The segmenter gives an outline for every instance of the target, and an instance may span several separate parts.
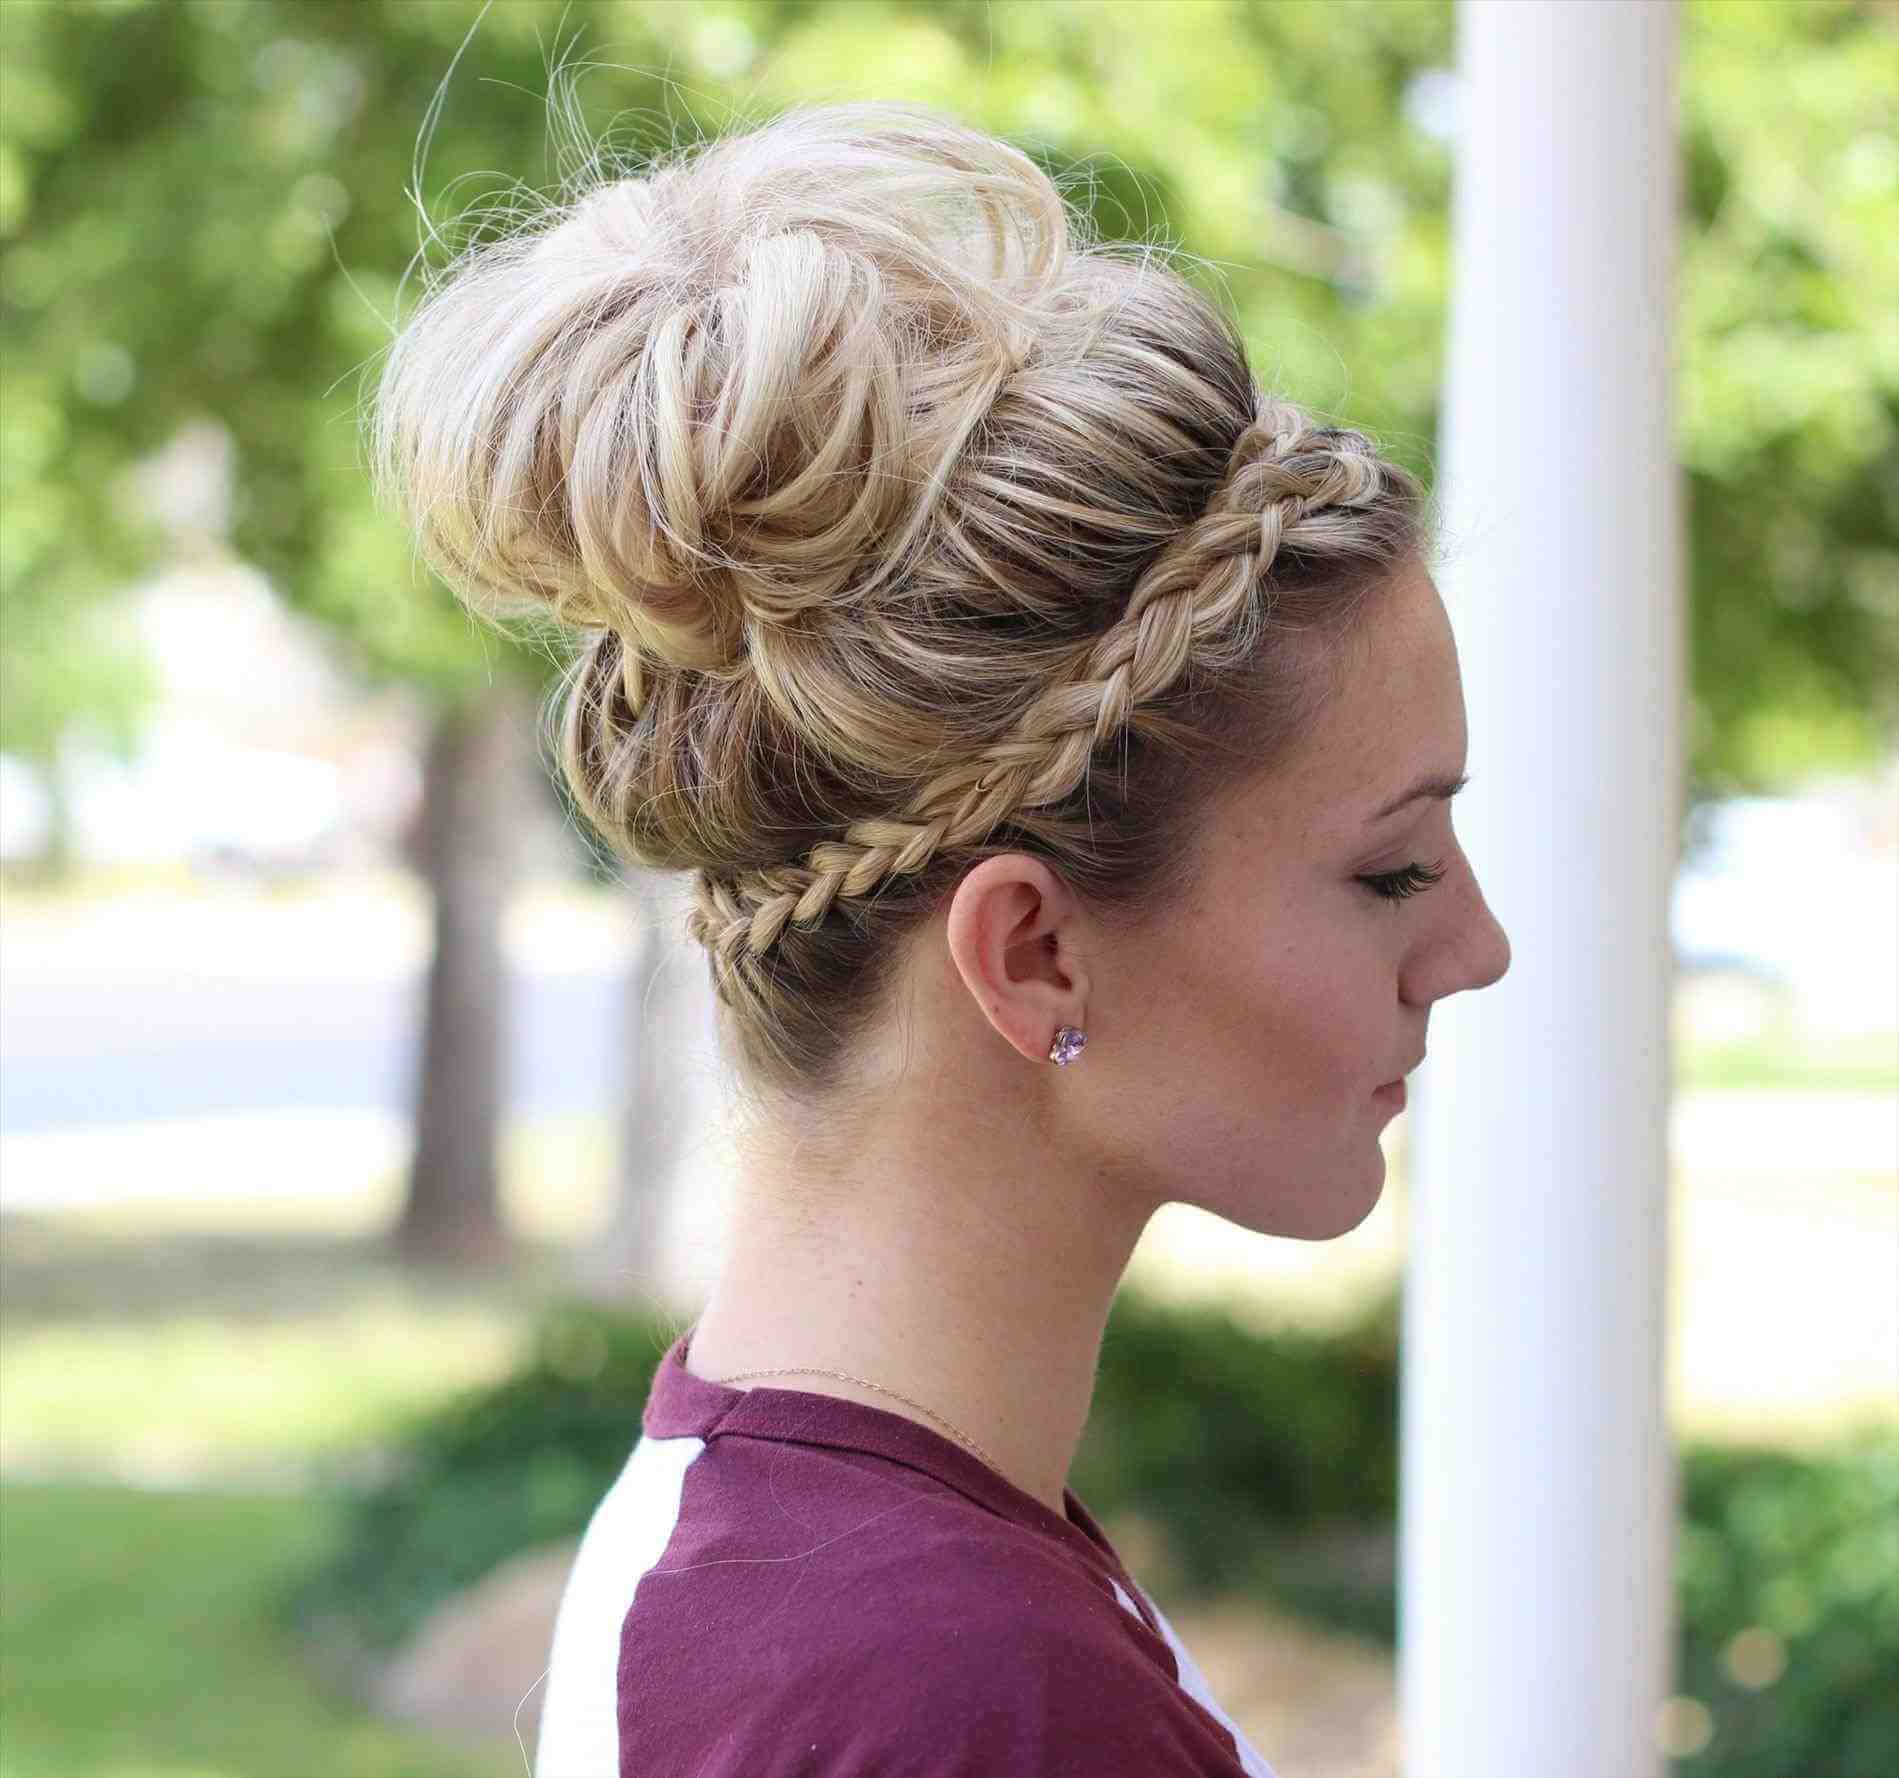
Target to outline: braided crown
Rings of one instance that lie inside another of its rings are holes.
[[[1007,733],[980,754],[945,768],[921,783],[903,810],[853,822],[840,838],[819,842],[799,860],[731,875],[697,870],[685,929],[711,952],[720,973],[769,952],[789,925],[812,926],[823,920],[840,897],[864,895],[889,877],[922,871],[938,851],[982,840],[1014,811],[1059,802],[1079,785],[1095,752],[1111,743],[1139,705],[1157,698],[1209,652],[1231,658],[1234,640],[1247,647],[1271,603],[1271,570],[1282,551],[1349,554],[1353,512],[1377,501],[1395,472],[1362,433],[1314,425],[1298,407],[1263,396],[1204,512],[1180,530],[1138,578],[1121,619],[1080,649]]]

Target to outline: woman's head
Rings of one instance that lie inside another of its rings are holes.
[[[1423,565],[1431,540],[1420,486],[1357,432],[1327,427],[1257,387],[1235,327],[1152,248],[1099,243],[1032,159],[1004,142],[912,106],[807,107],[599,185],[453,265],[392,346],[379,390],[374,443],[379,486],[399,500],[429,561],[479,611],[553,617],[578,640],[559,695],[561,763],[578,805],[628,862],[695,873],[688,930],[705,948],[744,1084],[788,1105],[844,1107],[884,1087],[883,1048],[919,982],[953,968],[999,1050],[1042,1063],[1058,1023],[1084,1025],[1094,1041],[1078,1071],[1103,1073],[1102,1046],[1148,1042],[1138,1030],[1109,1030],[1081,999],[1031,1001],[1048,1030],[1019,1036],[970,951],[970,913],[995,884],[1015,910],[1049,890],[1037,947],[1085,939],[1096,980],[1116,947],[1152,949],[1217,884],[1231,893],[1231,809],[1319,823],[1333,776],[1299,777],[1370,673],[1406,678],[1401,636],[1435,661],[1433,764],[1454,743],[1455,653]],[[1378,1036],[1387,1079],[1422,1048],[1423,1008],[1397,1008],[1400,911],[1358,908],[1390,973]],[[1278,826],[1250,830],[1262,874],[1291,838]]]

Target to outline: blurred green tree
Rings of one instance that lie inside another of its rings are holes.
[[[417,230],[409,169],[444,194],[485,178],[501,194],[548,164],[543,94],[550,50],[565,24],[603,37],[595,91],[617,114],[668,119],[663,135],[716,132],[731,113],[815,96],[896,95],[942,104],[1090,170],[1097,210],[1120,206],[1132,231],[1162,227],[1220,270],[1266,373],[1299,397],[1379,429],[1428,473],[1441,362],[1455,51],[1451,0],[850,0],[714,0],[688,7],[642,0],[434,0],[17,2],[0,10],[7,99],[0,111],[0,345],[7,378],[0,603],[9,631],[0,742],[37,757],[72,714],[122,715],[138,679],[72,643],[87,607],[150,559],[156,537],[112,497],[126,463],[162,444],[187,413],[212,412],[240,439],[238,545],[305,608],[333,618],[366,669],[399,672],[453,698],[485,671],[483,651],[448,602],[413,584],[402,542],[367,503],[352,429],[336,391],[386,339]],[[1890,105],[1899,77],[1899,11],[1886,0],[1688,0],[1681,105],[1687,177],[1680,314],[1680,451],[1692,482],[1695,795],[1779,791],[1814,769],[1868,764],[1899,727],[1899,158]],[[460,78],[432,117],[434,91],[477,20]]]
[[[574,172],[572,119],[547,109],[548,74],[581,31],[597,38],[589,93],[623,154],[698,138],[796,100],[879,95],[936,104],[1018,140],[1062,176],[1105,233],[1179,240],[1239,316],[1265,379],[1342,420],[1370,428],[1428,478],[1438,410],[1456,85],[1451,0],[702,0],[511,0],[483,9],[477,0],[94,0],[84,5],[16,0],[0,8],[0,491],[8,518],[0,537],[0,744],[42,759],[80,717],[135,733],[139,662],[102,617],[109,594],[154,558],[162,540],[115,496],[125,470],[201,415],[227,428],[237,448],[233,548],[328,629],[358,672],[418,687],[437,711],[427,802],[416,851],[439,909],[405,1247],[480,1258],[503,1241],[494,1188],[500,909],[515,824],[492,785],[550,664],[539,651],[476,630],[370,500],[351,390],[387,343],[414,271],[507,224],[510,205]],[[1717,795],[1787,790],[1809,771],[1869,765],[1899,734],[1899,172],[1890,97],[1899,87],[1899,14],[1882,0],[1689,0],[1681,110],[1686,162],[1678,434],[1692,494],[1690,807]]]
[[[546,660],[474,626],[440,584],[416,570],[405,536],[370,500],[352,402],[337,391],[374,367],[416,231],[403,180],[431,94],[470,19],[458,9],[313,0],[297,4],[110,4],[0,8],[8,89],[0,138],[8,506],[21,520],[0,583],[8,641],[8,701],[23,750],[44,758],[64,722],[129,710],[85,678],[81,625],[158,547],[157,528],[117,495],[126,467],[161,447],[184,421],[208,414],[231,434],[237,461],[232,550],[264,570],[294,607],[321,622],[358,676],[411,686],[433,710],[421,812],[408,853],[431,888],[435,925],[415,1094],[415,1150],[396,1244],[414,1259],[485,1265],[508,1251],[496,1163],[501,1086],[501,911],[516,872],[525,776],[519,769]],[[487,154],[528,166],[540,150],[542,120],[523,108],[510,123],[482,116],[437,138],[438,165],[454,178]],[[484,66],[528,84],[541,64],[527,13],[503,8],[484,42]]]

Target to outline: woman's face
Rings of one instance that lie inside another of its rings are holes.
[[[1441,598],[1421,565],[1400,576],[1301,758],[1283,774],[1247,788],[1216,809],[1204,831],[1208,867],[1191,903],[1090,974],[1086,1055],[1100,1178],[1152,1189],[1262,1233],[1316,1241],[1349,1232],[1371,1212],[1384,1183],[1380,1134],[1398,1108],[1375,1089],[1408,1073],[1424,1057],[1431,1004],[1447,995],[1495,983],[1509,967],[1510,947],[1454,834],[1449,800],[1427,795],[1380,819],[1377,813],[1426,778],[1453,783],[1466,772],[1468,733],[1455,641]],[[1387,899],[1362,880],[1418,865],[1443,876],[1402,899]]]

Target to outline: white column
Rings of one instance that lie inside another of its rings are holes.
[[[1459,642],[1470,721],[1472,784],[1456,807],[1457,827],[1514,950],[1504,979],[1435,1010],[1409,1138],[1410,1235],[1401,1420],[1400,1729],[1405,1778],[1651,1778],[1663,1768],[1655,1731],[1671,1675],[1675,1466],[1666,1423],[1664,1335],[1670,975],[1668,908],[1679,830],[1684,652],[1682,540],[1670,429],[1672,274],[1677,209],[1674,0],[1460,0],[1452,318],[1440,460],[1448,533],[1439,579]]]

